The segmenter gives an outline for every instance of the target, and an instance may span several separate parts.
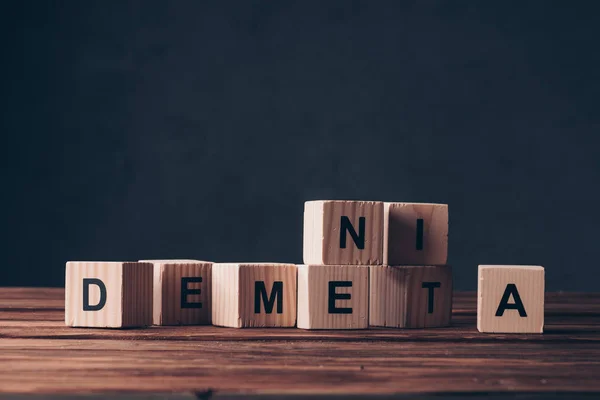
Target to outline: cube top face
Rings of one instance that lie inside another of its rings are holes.
[[[307,329],[364,329],[368,328],[369,278],[369,266],[329,265],[298,265],[298,328]]]
[[[544,268],[540,266],[496,265],[480,265],[478,272],[478,328],[479,332],[500,333],[542,333],[544,322],[544,307],[545,273]]]
[[[318,265],[380,265],[383,261],[383,203],[372,201],[306,201],[305,206],[304,217],[303,258],[305,264]]]
[[[172,264],[174,265],[185,264],[210,263],[212,263],[208,261],[204,261],[187,259],[163,259],[159,260],[141,260],[138,262],[143,262],[155,264]]]
[[[297,270],[295,264],[273,263],[225,263],[213,265],[213,311],[212,316],[214,325],[240,328],[247,327],[294,327],[296,320],[297,303],[296,299],[297,287]]]
[[[152,265],[148,263],[126,262],[67,262],[66,267],[65,304],[65,322],[67,326],[84,327],[101,327],[116,328],[134,326],[145,326],[151,324],[152,302]]]
[[[383,264],[388,265],[443,265],[447,263],[448,241],[448,205],[431,203],[384,203],[384,221],[383,225],[384,233]]]
[[[400,328],[419,328],[442,327],[450,325],[452,310],[452,296],[453,292],[452,269],[450,266],[370,266],[370,326],[378,326]]]
[[[154,263],[154,289],[153,324],[158,325],[205,325],[211,323],[212,278],[212,263],[189,260],[163,260]]]

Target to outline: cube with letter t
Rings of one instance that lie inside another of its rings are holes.
[[[136,327],[152,325],[152,294],[153,268],[151,263],[127,262],[68,262],[66,266],[65,307],[65,322],[67,326],[78,327],[113,328]]]
[[[146,260],[154,265],[154,289],[153,321],[154,325],[210,325],[212,312],[211,295],[212,286],[211,277],[212,262],[189,260]]]
[[[401,328],[419,328],[442,327],[450,325],[451,320],[453,287],[451,266],[446,265],[441,266],[370,266],[370,308],[369,317],[371,326],[377,326]]]
[[[369,267],[357,265],[299,265],[298,270],[298,328],[307,329],[364,329],[368,328],[369,278]]]
[[[370,201],[309,201],[305,203],[304,220],[303,255],[304,263],[314,265],[382,265],[383,237],[383,203]]]
[[[294,327],[296,320],[296,308],[297,274],[296,265],[292,264],[242,263],[215,263],[212,268],[212,325],[237,328],[250,327]]]
[[[496,265],[480,265],[478,272],[477,328],[480,332],[497,333],[542,333],[544,322],[544,304],[545,272],[542,266]]]

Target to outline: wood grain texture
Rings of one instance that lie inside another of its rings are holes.
[[[149,262],[154,265],[153,292],[153,325],[206,325],[212,323],[212,274],[212,262],[193,260],[144,260],[143,262]],[[182,289],[185,296],[182,299]]]
[[[69,393],[144,392],[191,392],[224,395],[238,393],[267,394],[325,394],[354,395],[393,394],[398,395],[429,394],[434,398],[447,394],[471,398],[480,392],[499,398],[499,394],[519,394],[519,398],[526,398],[531,393],[559,394],[600,393],[600,294],[582,293],[546,293],[546,332],[542,335],[516,334],[481,334],[476,329],[476,293],[454,293],[452,326],[448,328],[407,330],[379,328],[344,331],[261,328],[243,330],[204,326],[163,326],[128,330],[74,329],[64,326],[64,290],[43,288],[0,288],[0,392],[52,394]]]
[[[338,266],[324,265],[298,265],[298,328],[307,329],[364,329],[368,327],[368,294],[369,266],[354,266],[342,265]]]
[[[296,265],[292,264],[264,263],[248,263],[240,264],[225,263],[213,265],[213,300],[212,315],[213,325],[237,328],[254,327],[292,327],[296,325],[297,305],[297,278]]]
[[[147,326],[152,324],[152,264],[132,262],[68,262],[66,266],[65,319],[66,326],[79,327],[96,327],[115,328]],[[88,293],[87,305],[99,307],[84,310],[84,293]],[[98,280],[88,284],[84,284],[85,280],[91,279]],[[105,296],[100,295],[104,289]],[[105,302],[101,303],[104,298]]]
[[[383,264],[388,265],[443,265],[447,263],[448,241],[448,205],[444,204],[420,203],[384,203],[383,229],[384,233],[383,250]],[[418,220],[422,220],[422,235],[418,234]],[[422,236],[422,241],[416,237]]]
[[[522,266],[480,265],[478,272],[478,284],[477,327],[480,332],[511,333],[542,333],[544,326],[544,306],[545,272],[542,266]],[[523,310],[503,308],[498,316],[499,307],[503,301],[503,296],[506,301],[502,304],[516,305],[522,302]]]
[[[382,265],[383,239],[383,203],[370,201],[309,201],[305,203],[304,220],[303,255],[304,263],[314,265]],[[365,240],[360,249],[347,229],[347,225],[342,226],[342,220],[345,217],[358,237]],[[360,229],[360,218],[364,218],[364,231],[362,236]],[[345,239],[345,247],[341,247],[340,238],[342,234]]]
[[[371,266],[370,271],[370,295],[369,325],[374,326],[402,328],[444,327],[450,325],[452,305],[452,270],[450,266]],[[430,295],[434,301],[430,303]]]

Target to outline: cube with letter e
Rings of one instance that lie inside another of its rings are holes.
[[[365,329],[368,325],[368,291],[369,267],[357,265],[298,265],[298,328],[307,329]]]
[[[211,301],[212,297],[211,293],[212,287],[211,276],[212,262],[193,260],[146,260],[154,265],[153,297],[154,301],[153,310],[153,325],[211,325],[212,306]]]

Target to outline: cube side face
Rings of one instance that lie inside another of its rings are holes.
[[[368,201],[323,201],[322,240],[319,246],[322,262],[313,264],[324,265],[381,265],[383,261],[383,203]]]
[[[545,272],[542,266],[479,266],[478,277],[478,322],[477,327],[480,332],[495,333],[543,333],[544,313]]]
[[[406,328],[421,328],[444,327],[449,326],[451,322],[453,289],[452,268],[446,265],[444,266],[414,266],[400,267],[406,269],[406,286],[408,291],[407,302]]]
[[[444,204],[406,203],[385,203],[384,239],[386,249],[383,259],[385,264],[394,265],[443,265],[447,263],[448,241],[448,206]]]
[[[317,264],[323,264],[323,223],[324,201],[306,201],[305,205],[303,227],[303,259],[304,263]]]
[[[308,306],[308,311],[302,310],[308,313],[308,321],[303,318],[298,320],[298,328],[307,329],[366,329],[368,325],[368,310],[369,272],[369,267],[365,266],[329,265],[322,266],[312,265],[304,265],[307,281],[302,283],[307,288],[299,288],[299,296],[303,293],[307,293],[307,297],[303,299],[299,298],[299,302]]]
[[[310,326],[309,318],[310,316],[310,305],[308,275],[308,265],[298,265],[297,268],[297,326],[306,329]]]
[[[155,264],[155,269],[160,267],[160,284],[156,285],[156,273],[155,276],[155,299],[161,298],[160,304],[155,302],[154,323],[158,325],[203,325],[212,324],[212,262],[168,262],[164,264]],[[156,291],[161,292],[159,297]],[[158,313],[160,317],[157,322]]]
[[[387,266],[371,266],[369,284],[370,288],[369,293],[369,325],[372,326],[401,328],[406,326],[407,298],[408,291],[406,279],[406,269],[401,267]]]
[[[122,327],[142,327],[152,325],[153,305],[153,281],[154,269],[151,263],[130,262],[122,264],[123,272],[122,298],[123,314]]]
[[[297,309],[297,270],[295,264],[240,264],[239,280],[240,311],[241,327],[294,327],[296,323]]]
[[[212,267],[212,315],[211,317],[213,325],[220,326],[237,328],[241,327],[241,319],[239,314],[240,306],[239,286],[240,282],[239,277],[239,264],[214,263]]]
[[[66,266],[65,303],[65,322],[67,326],[78,327],[113,328],[122,328],[123,316],[123,263],[115,262],[68,262]]]
[[[163,309],[166,309],[165,305],[163,305],[163,277],[164,269],[162,264],[158,263],[153,264],[153,325],[162,325],[162,317]]]

